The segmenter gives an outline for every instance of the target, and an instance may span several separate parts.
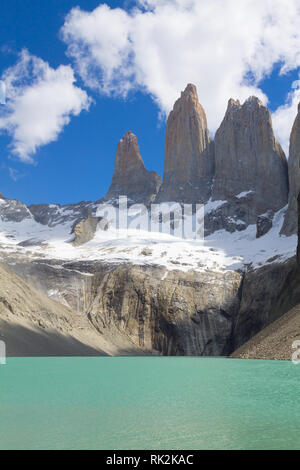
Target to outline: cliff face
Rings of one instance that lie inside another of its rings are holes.
[[[204,203],[209,199],[211,192],[211,187],[214,170],[213,148],[208,130],[205,112],[199,102],[196,87],[190,83],[175,104],[168,118],[167,124],[165,144],[165,162],[163,183],[157,199],[158,202],[168,202],[172,201],[190,203]]]
[[[232,332],[234,320],[239,310],[241,281],[243,277],[241,273],[231,272],[218,273],[210,272],[204,273],[172,271],[168,272],[162,267],[141,266],[128,264],[114,265],[97,262],[75,262],[63,263],[60,269],[45,260],[38,260],[34,263],[15,263],[11,266],[21,277],[34,284],[44,293],[53,293],[52,298],[76,312],[79,318],[85,318],[102,339],[117,344],[121,355],[120,346],[130,340],[133,350],[151,354],[174,355],[207,355],[216,356],[229,354],[232,350]]]
[[[36,259],[34,263],[11,259],[12,267],[16,273],[44,293],[68,307],[79,319],[87,321],[99,338],[114,347],[117,354],[125,354],[129,350],[128,341],[130,341],[132,351],[148,354],[213,356],[228,355],[275,319],[273,311],[280,299],[280,294],[287,279],[293,271],[293,260],[283,264],[269,265],[245,274],[237,271],[213,272],[215,271],[198,272],[166,271],[164,267],[126,264],[113,265],[95,261],[85,261],[64,262]],[[287,310],[282,309],[277,318]]]
[[[85,318],[81,317],[69,308],[48,298],[18,277],[10,270],[0,264],[0,340],[6,343],[6,352],[8,356],[77,355],[108,355],[110,351],[115,352],[106,342],[101,340]]]
[[[289,175],[289,185],[290,189],[289,196],[289,204],[284,223],[282,230],[282,234],[289,236],[297,233],[298,229],[298,224],[297,201],[298,195],[300,191],[300,103],[298,109],[298,113],[293,126],[290,138],[290,144],[288,165]]]
[[[235,344],[236,349],[231,357],[264,359],[287,360],[291,360],[294,352],[293,343],[300,340],[300,323],[299,325],[300,313],[300,193],[296,204],[296,214],[298,222],[289,217],[294,216],[293,212],[287,213],[286,222],[292,221],[293,225],[286,224],[285,228],[294,226],[293,231],[295,231],[295,225],[298,226],[298,240],[297,257],[290,260],[284,265],[280,265],[281,272],[275,277],[270,279],[271,285],[276,285],[277,291],[277,296],[274,302],[267,306],[266,314],[262,311],[261,317],[266,320],[257,331],[255,336],[244,336],[239,333],[242,331],[253,331],[253,321],[258,318],[251,309],[243,312],[242,299],[241,309],[236,323],[235,334],[237,340]],[[251,289],[246,290],[247,296],[252,295],[258,295],[261,290],[261,296],[264,300],[265,294],[261,288],[260,279],[256,277],[256,282],[252,283]],[[252,304],[255,310],[255,301]]]
[[[266,214],[272,227],[272,217],[274,213],[286,205],[288,198],[288,173],[285,155],[274,136],[270,114],[267,108],[255,97],[251,97],[242,105],[237,101],[229,100],[227,111],[224,119],[215,136],[215,176],[212,194],[212,201],[224,201],[223,205],[207,220],[207,228],[209,232],[224,228],[229,231],[242,230],[251,224],[257,224],[259,215]]]
[[[120,196],[126,196],[134,202],[147,204],[154,199],[161,185],[161,179],[159,175],[154,172],[146,170],[144,163],[140,154],[137,138],[132,132],[128,131],[120,141],[117,148],[115,160],[115,168],[111,184],[105,200],[116,199]]]
[[[283,151],[274,136],[270,113],[258,98],[252,96],[242,105],[237,101],[229,100],[227,111],[223,121],[215,136],[215,177],[213,195],[213,200],[227,200],[244,192],[253,191],[254,195],[253,202],[258,213],[263,213],[270,209],[276,211],[285,206],[288,196],[287,173],[287,162]]]

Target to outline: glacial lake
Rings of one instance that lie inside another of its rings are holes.
[[[112,449],[116,450],[147,449],[300,449],[300,365],[284,362],[214,358],[147,357],[141,358],[111,358],[107,357],[61,358],[8,358],[6,365],[0,365],[0,449]]]

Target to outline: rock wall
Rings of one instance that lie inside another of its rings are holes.
[[[271,118],[269,111],[257,97],[251,97],[242,105],[237,101],[229,100],[227,111],[224,119],[216,133],[214,142],[215,154],[215,175],[212,196],[213,201],[224,201],[223,205],[207,218],[206,229],[210,233],[216,230],[225,229],[231,232],[235,230],[242,230],[251,224],[257,224],[259,215],[274,213],[285,206],[288,200],[288,172],[287,163],[284,153],[276,139],[273,132]],[[269,229],[272,225],[272,217],[268,217],[270,221]]]
[[[289,171],[289,185],[290,189],[289,196],[289,204],[284,223],[282,230],[282,234],[289,236],[298,233],[298,218],[297,201],[298,195],[300,191],[300,105],[299,103],[298,113],[293,126],[290,138],[290,143],[288,167]]]
[[[290,306],[294,306],[296,299],[290,299],[291,304],[278,306],[282,301],[282,294],[288,281],[293,275],[295,267],[295,259],[293,258],[283,263],[273,263],[256,270],[251,270],[245,274],[243,284],[240,308],[235,321],[234,330],[234,349],[238,348],[264,328],[289,310]]]
[[[147,354],[225,356],[229,354],[252,337],[266,326],[288,310],[290,304],[276,307],[280,301],[284,287],[295,266],[295,259],[282,264],[271,264],[247,273],[229,271],[221,273],[210,271],[198,272],[167,271],[162,267],[139,266],[128,264],[113,265],[96,262],[50,263],[46,260],[29,263],[16,263],[11,260],[13,269],[27,281],[87,319],[104,340],[117,342],[115,338],[123,338],[132,343],[133,347],[143,351]],[[292,301],[297,302],[297,295]]]

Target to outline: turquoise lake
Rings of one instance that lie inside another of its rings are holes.
[[[0,449],[105,449],[109,450],[140,449],[296,449],[300,449],[300,367],[289,362],[223,359],[219,358],[111,358],[107,357],[61,358],[9,358],[6,365],[0,365]]]

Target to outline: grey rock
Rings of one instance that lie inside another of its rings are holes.
[[[273,225],[273,221],[274,213],[270,210],[267,214],[259,216],[257,220],[257,231],[256,238],[259,238],[263,236],[269,232]]]
[[[234,333],[234,349],[238,348],[264,328],[285,313],[288,309],[278,306],[289,277],[294,272],[295,266],[295,259],[291,259],[283,263],[273,263],[256,270],[250,270],[245,275],[241,291],[241,302],[239,311],[235,320]]]
[[[234,320],[238,313],[240,302],[240,288],[243,276],[237,272],[214,273],[209,271],[204,273],[171,271],[165,277],[165,268],[161,267],[124,264],[114,265],[101,262],[76,261],[67,263],[63,262],[36,259],[34,263],[30,262],[20,263],[12,261],[11,268],[24,279],[44,293],[55,292],[54,298],[70,308],[88,321],[103,338],[113,338],[116,333],[130,340],[135,349],[139,349],[150,354],[177,355],[209,355],[213,356],[226,355],[232,352],[232,332]]]
[[[30,212],[38,223],[52,227],[63,224],[68,224],[72,227],[89,216],[90,212],[92,215],[96,212],[97,205],[96,203],[88,202],[79,202],[81,203],[64,205],[56,204],[33,204],[29,206]]]
[[[243,221],[246,227],[250,224],[255,224],[258,216],[263,214],[270,210],[275,212],[287,205],[288,193],[288,182],[287,163],[284,153],[273,132],[271,117],[269,111],[257,97],[251,97],[242,105],[237,101],[229,100],[227,111],[224,119],[215,136],[215,176],[212,196],[212,200],[224,200],[228,202],[218,210],[219,220],[219,226],[222,226],[222,216],[225,229],[227,224],[226,218],[231,217],[239,212],[239,219]]]
[[[5,222],[21,222],[27,219],[33,219],[32,215],[26,205],[19,201],[15,200],[8,199],[0,195],[0,219]]]
[[[283,307],[275,314],[274,309],[281,297],[281,292],[295,266],[295,259],[282,263],[273,263],[256,270],[250,270],[245,274],[238,271],[229,271],[221,273],[210,271],[199,273],[194,272],[170,271],[165,276],[165,268],[152,266],[140,266],[129,264],[107,264],[95,261],[62,262],[58,260],[41,260],[17,262],[11,259],[11,268],[26,281],[32,284],[43,293],[53,293],[52,298],[62,303],[87,320],[100,335],[110,341],[118,334],[130,340],[135,349],[140,349],[148,354],[179,355],[199,355],[216,356],[229,354],[286,311]]]
[[[289,185],[290,189],[289,196],[289,203],[281,233],[288,236],[298,233],[298,211],[297,200],[300,189],[300,103],[298,109],[298,113],[293,126],[290,138],[289,159],[288,163],[289,179]]]

